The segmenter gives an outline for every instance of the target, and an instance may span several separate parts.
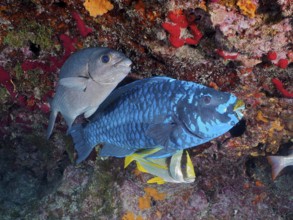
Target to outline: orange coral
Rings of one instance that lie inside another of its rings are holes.
[[[132,212],[127,211],[129,212],[125,213],[123,217],[122,216],[122,220],[142,220],[144,219],[140,216],[134,216],[136,215]]]
[[[263,114],[260,110],[259,112],[258,110],[256,118],[257,121],[261,121],[265,123],[269,122],[268,121],[268,120]]]
[[[255,12],[257,8],[257,5],[251,1],[249,0],[238,0],[237,5],[240,9],[242,13],[243,14],[251,18],[254,18],[255,16]]]
[[[231,8],[235,7],[237,0],[220,0],[219,3],[226,6]]]
[[[127,214],[126,212],[122,218],[122,220],[135,220],[135,216],[133,212],[127,212]]]
[[[154,188],[146,187],[144,190],[146,194],[145,196],[139,198],[139,208],[142,210],[147,209],[151,207],[151,198],[157,201],[164,200],[166,195],[165,193],[160,193]]]
[[[151,197],[147,195],[143,196],[145,197],[139,197],[139,199],[138,204],[140,209],[142,210],[149,209],[150,207]]]
[[[89,12],[91,16],[95,17],[99,15],[103,15],[104,14],[110,10],[112,10],[114,6],[107,0],[87,0],[84,2],[84,6],[88,12]]]
[[[277,120],[273,121],[269,130],[269,136],[272,137],[273,137],[273,135],[275,131],[282,131],[284,128],[284,126],[282,126],[280,121],[279,119],[275,119]]]
[[[158,201],[163,200],[164,200],[165,196],[166,196],[165,193],[160,193],[154,188],[147,187],[143,190],[145,190],[146,194],[152,197],[153,197],[153,199]]]

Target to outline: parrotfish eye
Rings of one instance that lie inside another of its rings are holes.
[[[207,95],[206,95],[202,97],[203,101],[205,104],[209,104],[211,101],[211,97]]]
[[[108,55],[104,55],[101,57],[101,61],[104,63],[108,63],[110,60],[110,56]]]

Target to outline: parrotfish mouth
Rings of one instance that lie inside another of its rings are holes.
[[[241,100],[238,99],[235,105],[234,106],[233,110],[236,114],[239,120],[243,117],[243,112],[245,108],[245,103]]]

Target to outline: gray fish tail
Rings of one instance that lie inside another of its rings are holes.
[[[86,144],[83,133],[83,126],[80,124],[76,124],[78,125],[73,125],[69,132],[73,139],[74,143],[75,150],[77,151],[78,157],[76,161],[77,164],[81,162],[87,158],[91,152],[93,148],[92,146],[89,146],[89,144]]]
[[[286,164],[284,162],[284,157],[282,156],[268,156],[267,158],[272,167],[272,179],[275,180],[276,178],[283,169],[285,168]]]
[[[47,133],[46,135],[47,139],[49,139],[52,133],[54,126],[55,122],[58,112],[53,110],[52,108],[50,115],[49,124],[47,129]]]

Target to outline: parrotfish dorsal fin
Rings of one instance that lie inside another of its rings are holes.
[[[147,78],[142,80],[138,80],[128,84],[122,87],[120,87],[114,90],[99,107],[96,113],[93,117],[92,119],[94,120],[95,119],[95,115],[102,111],[108,106],[124,94],[131,90],[132,89],[145,86],[147,84],[151,84],[155,82],[160,82],[171,81],[176,80],[168,77],[154,77],[152,78]]]

